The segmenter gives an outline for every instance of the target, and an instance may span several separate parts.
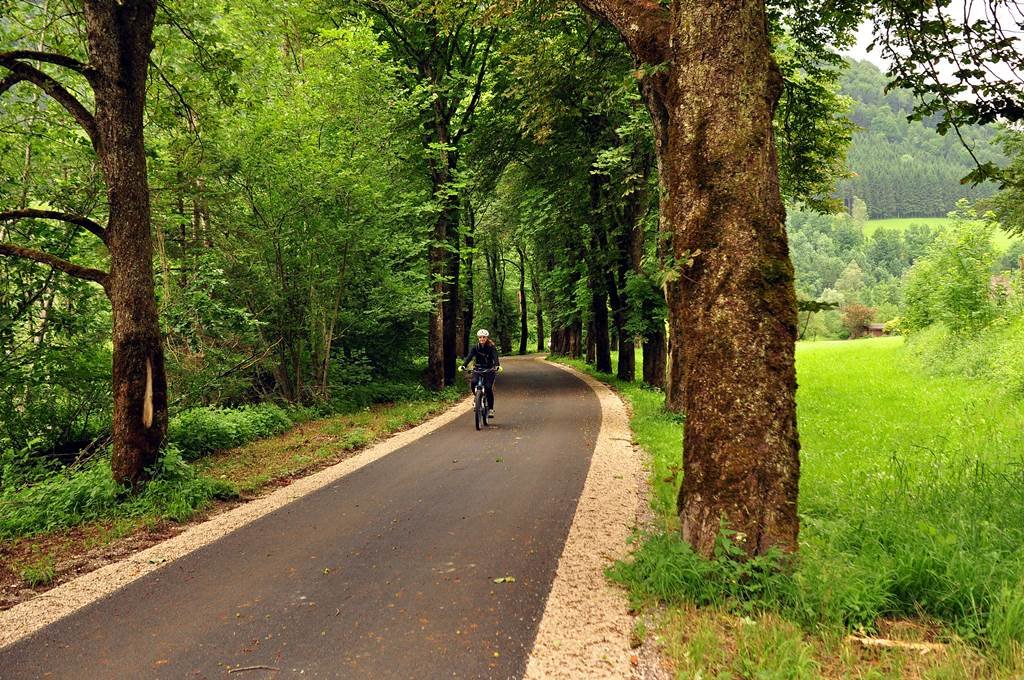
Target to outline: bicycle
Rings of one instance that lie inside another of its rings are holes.
[[[486,398],[486,389],[484,383],[484,375],[489,372],[497,372],[498,367],[488,368],[478,368],[474,367],[472,371],[472,384],[474,395],[474,406],[475,426],[476,430],[481,430],[481,421],[486,428],[487,424],[489,410]]]

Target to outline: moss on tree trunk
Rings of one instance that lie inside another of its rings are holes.
[[[672,237],[667,254],[679,277],[666,286],[672,353],[668,391],[671,405],[681,405],[686,414],[684,434],[684,480],[678,503],[683,537],[704,555],[711,555],[721,522],[736,532],[747,554],[760,554],[773,547],[796,550],[798,530],[799,445],[796,425],[794,349],[797,316],[792,264],[789,259],[772,124],[783,81],[771,54],[764,0],[697,0],[665,7],[645,0],[578,0],[584,7],[613,23],[640,63],[658,67],[645,75],[644,94],[653,122],[662,190],[662,227]]]

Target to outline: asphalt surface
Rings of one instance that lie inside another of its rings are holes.
[[[186,556],[0,651],[0,678],[176,679],[185,678],[516,678],[522,675],[585,478],[601,420],[599,401],[590,389],[571,374],[537,361],[512,360],[495,382],[497,416],[489,430],[475,432],[471,411],[417,441]]]

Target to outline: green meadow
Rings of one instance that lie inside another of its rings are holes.
[[[802,465],[800,505],[802,527],[800,560],[781,574],[764,563],[739,567],[723,558],[715,567],[696,558],[676,535],[674,500],[679,485],[682,418],[662,411],[660,393],[602,375],[632,403],[635,439],[651,456],[656,527],[639,535],[633,558],[612,568],[611,577],[627,586],[638,609],[655,602],[669,605],[659,628],[663,646],[677,663],[680,676],[745,677],[735,665],[737,649],[755,639],[768,646],[743,653],[774,660],[792,654],[794,665],[777,677],[843,676],[862,666],[880,675],[854,673],[851,677],[899,677],[920,672],[925,677],[1016,677],[1024,668],[1024,405],[991,382],[927,375],[904,348],[901,337],[868,340],[803,343],[797,344],[798,404]],[[849,633],[884,637],[894,626],[906,628],[901,635],[945,644],[950,651],[924,663],[909,653],[865,657],[842,642]],[[758,635],[735,623],[735,617],[772,629],[770,634]]]
[[[863,226],[864,237],[869,237],[879,228],[884,228],[902,231],[913,225],[925,225],[935,228],[945,229],[954,221],[947,217],[915,217],[911,218],[869,219]],[[993,242],[998,250],[1005,251],[1019,237],[1013,237],[1001,229],[997,229],[993,237]]]

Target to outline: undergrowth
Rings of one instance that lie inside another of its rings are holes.
[[[184,460],[176,447],[169,446],[154,469],[150,471],[151,478],[141,493],[134,495],[114,481],[108,454],[83,464],[69,467],[31,485],[5,487],[0,493],[0,538],[8,539],[71,527],[85,522],[115,517],[137,517],[146,516],[184,521],[216,499],[235,497],[236,492],[230,484],[203,476]]]

